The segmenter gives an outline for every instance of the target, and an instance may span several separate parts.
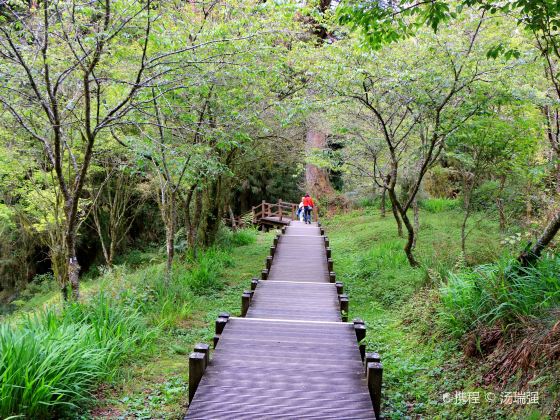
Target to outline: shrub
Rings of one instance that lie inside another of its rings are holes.
[[[153,330],[148,329],[137,312],[100,295],[89,303],[73,303],[59,311],[49,308],[32,316],[25,317],[18,325],[3,324],[0,328],[0,350],[1,354],[0,369],[0,416],[25,416],[29,418],[54,418],[65,411],[92,399],[91,392],[99,381],[112,375],[118,363],[130,356],[152,337]]]
[[[440,316],[444,324],[452,333],[459,336],[482,325],[501,325],[505,327],[518,323],[525,317],[543,317],[549,311],[560,306],[560,256],[546,256],[534,267],[520,267],[516,260],[505,258],[494,264],[483,265],[472,269],[449,275],[447,284],[441,288],[441,305]]]
[[[419,201],[419,206],[424,209],[432,213],[438,213],[446,211],[453,210],[460,208],[460,201],[456,199],[438,198],[430,198],[432,199],[427,199]]]

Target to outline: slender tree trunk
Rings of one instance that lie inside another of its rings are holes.
[[[462,222],[461,227],[461,247],[462,253],[464,258],[466,258],[466,240],[467,236],[466,229],[468,220],[470,216],[470,198],[469,201],[466,205]]]
[[[403,236],[403,231],[402,222],[398,212],[397,208],[393,202],[391,202],[392,206],[392,212],[394,216],[395,220],[397,224],[398,234],[398,236],[402,238]]]
[[[420,226],[419,217],[419,208],[417,199],[415,198],[413,202],[414,225],[414,237],[412,245],[412,249],[415,249],[416,245],[417,238],[419,233]]]
[[[386,217],[386,195],[387,195],[386,191],[387,191],[386,187],[384,186],[382,190],[381,201],[380,211],[381,215],[382,218]]]
[[[543,251],[552,241],[560,229],[560,211],[557,212],[545,228],[543,232],[534,245],[528,250],[523,251],[519,256],[518,259],[524,267],[535,263],[540,257]]]
[[[68,280],[72,291],[72,295],[73,299],[78,300],[79,298],[79,279],[80,267],[76,254],[76,249],[75,244],[76,240],[76,236],[75,227],[67,233],[66,238],[66,243],[68,262]]]
[[[237,230],[237,227],[234,214],[232,209],[231,206],[228,206],[229,217],[230,217],[232,229],[235,230],[233,231]]]
[[[193,221],[193,257],[196,259],[198,256],[198,234],[200,226],[203,207],[203,194],[202,189],[197,189],[196,193],[195,206],[195,215]]]
[[[176,193],[170,186],[166,186],[167,191],[161,190],[161,210],[163,221],[164,219],[166,234],[166,252],[167,256],[166,265],[166,273],[165,280],[168,285],[171,282],[174,257],[174,239],[176,227]]]
[[[399,202],[395,192],[393,188],[388,188],[388,194],[393,206],[398,212],[407,231],[407,241],[405,245],[404,250],[410,265],[413,267],[418,267],[419,264],[416,260],[413,254],[413,245],[415,241],[415,232],[414,227],[409,218],[406,211],[403,210]]]

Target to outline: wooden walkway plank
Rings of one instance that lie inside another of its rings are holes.
[[[246,318],[231,317],[222,319],[216,348],[197,389],[187,414],[188,419],[374,419],[371,395],[357,338],[363,327],[341,321],[340,287],[330,281],[325,240],[317,224],[308,225],[298,222],[290,222],[279,239],[272,261],[268,261],[268,279],[253,282],[253,290],[246,297]]]

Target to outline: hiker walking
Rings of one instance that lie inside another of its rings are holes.
[[[304,220],[306,224],[311,224],[311,212],[314,206],[314,203],[311,197],[306,193],[303,199],[304,213]]]
[[[303,206],[304,197],[302,197],[300,203],[299,203],[296,215],[297,215],[297,219],[302,222],[303,222],[304,214],[304,204]]]

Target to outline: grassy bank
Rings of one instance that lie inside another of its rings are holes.
[[[39,295],[22,305],[20,311],[4,319],[0,331],[0,350],[2,355],[0,397],[0,417],[23,416],[27,418],[90,418],[94,417],[155,418],[180,418],[186,408],[187,356],[196,341],[210,341],[212,321],[220,310],[237,311],[240,292],[248,285],[251,275],[262,265],[270,240],[269,235],[258,235],[253,231],[244,231],[234,234],[224,231],[218,247],[200,252],[196,259],[184,254],[177,258],[172,279],[167,285],[164,279],[164,264],[161,252],[131,253],[116,266],[84,285],[81,302],[62,306],[55,292]]]
[[[449,272],[465,272],[465,262],[460,249],[460,213],[454,209],[439,208],[421,212],[421,229],[416,253],[423,266],[418,269],[410,269],[402,249],[405,241],[397,238],[395,221],[388,215],[384,220],[375,209],[367,209],[335,217],[325,222],[331,244],[337,277],[344,282],[350,298],[350,317],[362,317],[368,325],[367,346],[369,351],[378,351],[382,356],[384,367],[384,413],[391,418],[553,418],[558,409],[558,379],[552,367],[545,367],[538,381],[531,382],[523,388],[514,380],[502,386],[483,384],[482,378],[492,364],[476,358],[465,358],[463,350],[464,339],[453,335],[453,331],[442,324],[440,288],[447,283]],[[501,236],[494,221],[484,219],[472,233],[467,244],[468,259],[470,264],[484,264],[498,259],[502,252]],[[539,405],[501,403],[502,392],[539,392]],[[472,398],[468,403],[462,398]],[[477,394],[481,402],[475,402]]]

